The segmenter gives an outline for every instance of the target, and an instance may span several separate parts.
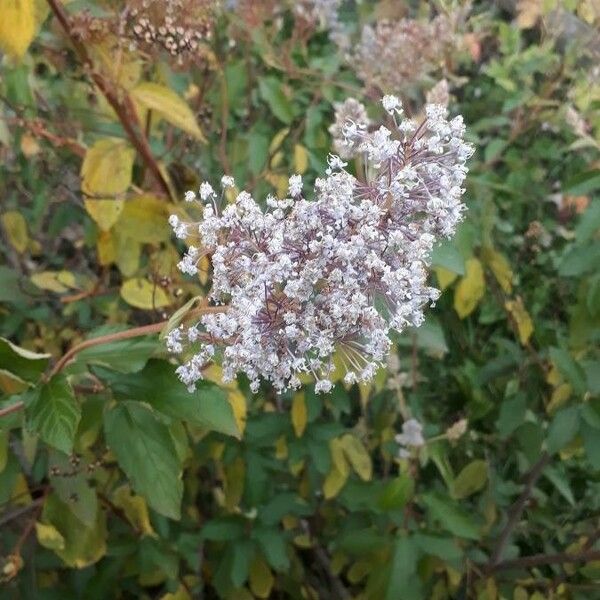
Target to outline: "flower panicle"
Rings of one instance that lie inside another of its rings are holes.
[[[223,312],[206,314],[190,328],[181,326],[170,333],[166,345],[177,354],[194,347],[192,356],[177,369],[180,379],[191,388],[202,376],[202,370],[212,359],[221,361],[224,381],[230,381],[243,372],[256,391],[264,378],[279,391],[298,388],[304,375],[315,378],[317,393],[331,390],[333,372],[342,364],[346,383],[369,381],[388,355],[391,344],[389,333],[422,324],[424,306],[436,302],[440,291],[427,285],[428,258],[436,241],[453,234],[466,209],[461,200],[467,168],[465,164],[474,149],[464,141],[465,128],[461,116],[448,120],[445,107],[428,104],[425,119],[420,125],[403,117],[401,102],[395,96],[385,96],[382,104],[394,123],[392,129],[382,126],[373,131],[350,120],[340,130],[352,154],[364,157],[366,177],[357,180],[339,155],[330,155],[325,176],[316,180],[312,200],[306,199],[300,175],[289,177],[289,198],[267,197],[265,209],[245,190],[228,204],[205,182],[197,193],[189,192],[185,198],[202,206],[202,217],[198,223],[184,223],[175,215],[170,222],[178,238],[197,238],[178,266],[184,273],[195,274],[200,258],[211,255],[213,271],[210,301],[228,307]],[[223,190],[235,184],[227,175],[221,182]]]

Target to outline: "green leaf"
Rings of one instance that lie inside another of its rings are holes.
[[[123,282],[120,290],[120,294],[124,301],[131,306],[144,310],[153,310],[167,306],[171,304],[171,300],[163,288],[152,282],[143,278],[132,278]]]
[[[571,195],[585,195],[600,189],[600,170],[594,170],[589,172],[579,173],[564,183],[563,187],[563,191]]]
[[[566,277],[576,277],[589,272],[594,272],[600,262],[600,242],[594,241],[572,247],[564,253],[559,262],[558,269],[559,274]]]
[[[140,373],[115,377],[111,382],[111,387],[116,398],[136,400],[147,403],[157,411],[175,419],[181,419],[198,426],[206,428],[237,437],[240,436],[231,405],[227,399],[226,392],[213,383],[206,381],[199,381],[194,392],[189,392],[177,377],[173,365],[163,360],[151,359]]]
[[[45,527],[45,538],[53,547],[54,552],[64,561],[66,565],[80,569],[96,562],[106,554],[106,540],[107,536],[105,511],[101,510],[96,511],[95,519],[91,525],[87,525],[78,519],[76,515],[55,494],[51,494],[45,502],[42,514],[42,522]],[[51,527],[53,529],[51,540],[49,535]]]
[[[0,337],[0,364],[2,369],[10,372],[16,375],[21,379],[31,382],[36,382],[47,367],[51,355],[35,353],[16,345],[4,338]]]
[[[161,514],[174,519],[180,519],[183,488],[181,477],[182,467],[176,449],[167,426],[159,420],[151,409],[139,402],[127,401],[119,404],[104,414],[104,426],[107,443],[117,458],[118,463],[130,480],[134,490],[145,498],[150,506]]]
[[[478,526],[473,520],[471,514],[454,504],[449,498],[445,498],[440,494],[431,492],[423,495],[421,498],[422,503],[428,508],[432,518],[436,519],[441,525],[445,529],[459,537],[475,540],[479,539],[480,535]]]
[[[223,518],[212,519],[203,525],[201,534],[203,539],[214,541],[231,541],[241,539],[244,535],[245,530],[243,520],[238,517],[227,517]]]
[[[71,387],[65,376],[57,375],[40,388],[31,392],[30,400],[26,402],[26,411],[29,427],[39,434],[46,443],[67,454],[72,452],[75,435],[81,416],[81,407],[75,398]]]
[[[548,452],[553,453],[557,452],[569,443],[575,436],[579,430],[580,416],[580,411],[578,406],[571,406],[557,411],[549,428],[546,442],[547,446]]]
[[[454,481],[452,487],[452,494],[455,499],[463,499],[481,490],[486,485],[488,474],[488,466],[485,460],[474,460],[462,469]]]
[[[202,142],[206,142],[206,139],[197,122],[193,112],[185,101],[169,88],[156,83],[148,82],[144,82],[137,85],[131,92],[132,98],[145,108],[155,111],[164,119]]]
[[[258,543],[262,550],[265,557],[272,568],[277,571],[284,572],[288,569],[290,564],[288,556],[285,538],[281,532],[277,529],[260,527],[253,530],[253,537]]]
[[[500,435],[505,438],[511,435],[523,422],[527,408],[526,399],[523,394],[518,394],[513,397],[506,399],[502,402],[500,409],[500,414],[496,426]]]
[[[292,106],[282,89],[282,83],[274,77],[262,77],[259,82],[259,88],[261,96],[268,104],[274,115],[285,124],[290,124],[294,117]]]
[[[415,536],[415,542],[424,553],[438,557],[444,561],[456,561],[462,558],[463,553],[453,538],[432,535],[418,532]]]
[[[583,395],[587,390],[585,373],[578,363],[572,358],[568,351],[563,348],[550,348],[550,357],[560,372],[570,383],[578,394]]]
[[[386,484],[382,492],[377,500],[377,506],[385,511],[398,510],[403,508],[413,495],[414,491],[414,480],[407,474],[401,474]]]
[[[465,262],[461,254],[456,247],[449,241],[445,241],[434,247],[431,257],[432,266],[442,267],[461,276],[465,274]]]
[[[600,470],[600,432],[594,427],[590,426],[587,422],[582,422],[580,430],[588,461],[594,470]]]
[[[389,567],[390,573],[385,596],[385,600],[418,600],[423,597],[419,578],[416,571],[419,557],[419,549],[415,544],[413,539],[408,537],[398,537],[394,543],[391,560]]]

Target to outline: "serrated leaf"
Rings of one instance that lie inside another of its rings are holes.
[[[482,460],[474,460],[463,468],[454,481],[452,487],[452,494],[455,499],[463,499],[483,489],[487,481],[488,473],[488,467],[486,461]]]
[[[162,308],[171,304],[171,300],[163,289],[156,284],[141,278],[133,278],[123,282],[120,290],[120,294],[124,301],[133,307],[145,310],[153,310],[158,308]]]
[[[174,519],[180,519],[183,488],[181,477],[182,467],[168,427],[157,418],[151,409],[138,402],[126,401],[118,404],[104,415],[104,427],[107,444],[115,455],[120,466],[128,477],[134,490],[145,498],[151,507],[161,514]]]
[[[86,198],[84,203],[87,211],[102,231],[108,231],[117,221],[124,207],[124,195],[131,183],[135,150],[122,140],[117,138],[106,138],[98,141],[87,150],[81,169],[82,191],[91,198]]]
[[[465,318],[473,312],[477,307],[485,292],[485,282],[483,270],[480,261],[476,258],[471,258],[466,263],[466,274],[459,282],[455,289],[454,302],[454,308],[461,319]]]
[[[7,211],[1,215],[0,219],[5,231],[9,242],[18,253],[21,254],[28,248],[29,242],[29,238],[27,226],[25,219],[19,211]]]
[[[0,363],[2,369],[14,374],[21,379],[30,382],[36,382],[39,378],[47,366],[51,355],[49,354],[36,353],[16,345],[4,338],[0,338]]]
[[[131,92],[132,98],[145,108],[155,111],[168,122],[189,134],[202,142],[206,142],[204,135],[197,122],[193,112],[185,101],[169,88],[156,83],[148,82],[143,82],[135,87]]]
[[[296,437],[301,438],[304,432],[307,424],[307,410],[304,392],[295,393],[292,401],[291,416],[292,423]]]
[[[26,410],[29,426],[49,445],[67,454],[72,452],[75,436],[81,416],[81,408],[74,396],[71,386],[64,375],[57,375],[39,389],[32,393],[32,399],[27,405]]]
[[[141,372],[116,377],[109,382],[116,399],[131,399],[147,403],[157,411],[170,417],[187,421],[195,425],[238,437],[240,435],[232,408],[225,392],[212,382],[206,381],[198,382],[195,392],[189,392],[176,376],[174,366],[166,361],[153,359],[149,361]]]

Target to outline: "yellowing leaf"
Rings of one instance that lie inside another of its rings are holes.
[[[232,463],[226,466],[224,470],[225,474],[224,488],[225,498],[225,505],[228,510],[233,511],[240,503],[243,494],[246,468],[244,459],[238,456]]]
[[[335,497],[341,491],[347,480],[348,476],[348,472],[344,473],[340,472],[334,465],[326,478],[323,485],[323,491],[325,499],[330,499]]]
[[[26,250],[29,244],[29,239],[26,221],[22,214],[17,211],[8,211],[3,213],[0,219],[9,241],[16,251],[21,254]]]
[[[184,586],[180,585],[176,592],[173,593],[169,592],[161,596],[160,600],[192,600],[192,598]]]
[[[291,410],[291,418],[296,437],[301,438],[304,432],[307,424],[307,409],[304,394],[304,392],[299,392],[294,395]]]
[[[164,86],[155,83],[145,82],[136,86],[131,93],[133,98],[144,108],[156,111],[162,118],[201,141],[207,142],[200,128],[192,111],[186,102],[170,89]]]
[[[442,292],[453,283],[457,278],[458,274],[447,269],[443,267],[434,267],[439,286]]]
[[[165,291],[157,285],[145,279],[139,278],[134,278],[125,281],[121,287],[120,293],[122,298],[130,305],[140,309],[149,310],[168,306],[171,302]]]
[[[548,414],[552,414],[561,406],[565,404],[570,397],[572,393],[572,388],[570,384],[566,383],[562,383],[555,388],[552,393],[550,401],[546,408]]]
[[[103,72],[107,73],[113,81],[127,90],[129,90],[139,82],[142,70],[142,61],[137,58],[137,54],[120,50],[117,45],[118,41],[114,38],[112,39],[108,38],[100,43],[90,44],[88,47],[93,58]]]
[[[304,174],[308,167],[308,153],[305,147],[299,143],[294,146],[294,168],[297,174]]]
[[[255,596],[259,598],[269,598],[274,584],[274,577],[267,563],[259,556],[253,560],[250,566],[249,575],[249,583],[250,589]]]
[[[34,0],[2,0],[0,11],[0,49],[13,56],[19,58],[25,54],[36,32],[36,24]]]
[[[128,485],[124,485],[113,491],[112,500],[114,505],[122,509],[129,522],[139,531],[147,535],[155,536],[155,533],[150,522],[147,504],[144,498],[138,495],[133,494]]]
[[[109,231],[100,231],[98,236],[96,249],[99,263],[103,266],[108,266],[116,261],[116,252],[114,236]]]
[[[228,400],[232,408],[237,426],[241,436],[245,430],[247,409],[245,397],[237,388],[229,391]]]
[[[149,194],[143,194],[127,200],[115,228],[119,235],[141,243],[150,243],[157,244],[170,238],[171,230],[168,224],[168,217],[171,212],[170,205],[163,200]]]
[[[118,219],[124,207],[123,195],[127,190],[131,182],[135,152],[125,141],[115,138],[107,138],[99,141],[87,150],[81,169],[82,185],[82,191],[91,198],[85,198],[86,210],[102,230],[106,231],[112,227]]]
[[[503,291],[508,294],[512,292],[512,286],[513,274],[509,264],[506,258],[491,247],[487,247],[483,249],[482,256],[486,264],[491,270]]]
[[[455,290],[454,301],[454,308],[461,319],[465,318],[475,310],[483,296],[485,292],[485,280],[482,266],[480,262],[477,258],[471,258],[465,263],[466,274],[462,277]]]
[[[65,546],[65,539],[57,529],[52,525],[36,522],[35,525],[37,537],[40,544],[46,548],[53,550],[64,550]]]
[[[269,154],[273,156],[280,147],[288,134],[290,130],[288,126],[278,131],[272,139],[269,146]]]
[[[520,341],[523,346],[526,346],[534,330],[533,322],[529,314],[523,304],[522,299],[519,297],[515,300],[506,301],[505,306],[507,310],[508,310],[517,326]]]
[[[58,293],[64,293],[71,289],[77,289],[75,277],[71,272],[62,270],[64,271],[46,271],[33,274],[30,278],[33,284],[42,289]]]
[[[341,439],[342,447],[346,458],[358,476],[364,481],[369,481],[372,477],[372,464],[370,456],[368,452],[360,440],[351,434],[346,434]]]
[[[2,473],[6,466],[8,459],[8,431],[4,430],[0,430],[0,473]]]

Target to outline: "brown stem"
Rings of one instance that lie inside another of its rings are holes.
[[[64,369],[76,354],[88,348],[123,340],[159,333],[168,325],[169,321],[165,321],[138,327],[86,340],[74,346],[65,353],[56,363],[44,379],[48,381]],[[203,314],[224,312],[227,308],[226,306],[219,306],[213,307],[207,306],[203,306],[189,313],[188,317],[198,316]],[[11,413],[21,410],[24,406],[24,402],[18,402],[10,406],[0,410],[0,418]]]
[[[85,46],[79,42],[73,34],[69,18],[60,0],[47,0],[49,6],[62,27],[82,62],[89,70],[91,77],[117,115],[124,129],[132,144],[142,158],[160,187],[169,199],[172,195],[171,189],[158,164],[152,153],[149,143],[142,129],[130,96],[123,90],[119,89],[101,73],[95,70],[90,56]]]
[[[507,522],[498,539],[498,541],[489,563],[489,568],[493,570],[500,563],[503,553],[511,535],[518,523],[533,491],[534,486],[550,459],[549,453],[544,452],[529,472],[526,478],[525,486],[521,494],[517,500],[509,510],[509,517]]]

